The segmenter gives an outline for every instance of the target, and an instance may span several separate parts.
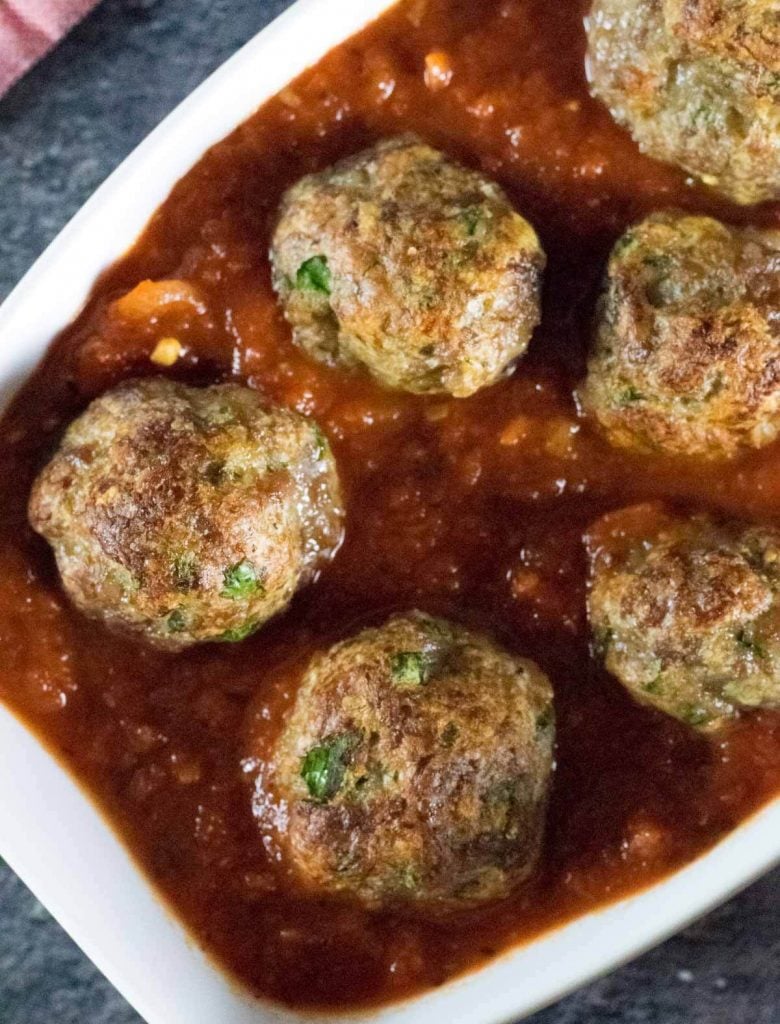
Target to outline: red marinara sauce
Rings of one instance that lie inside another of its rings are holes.
[[[651,883],[702,853],[780,790],[780,714],[754,713],[710,743],[668,718],[639,707],[589,657],[582,534],[596,515],[630,502],[664,497],[683,505],[771,517],[780,500],[780,447],[722,468],[635,457],[610,449],[577,414],[571,392],[583,372],[594,299],[608,249],[628,223],[652,210],[673,205],[760,224],[780,225],[777,205],[738,211],[694,186],[679,171],[644,158],[587,91],[583,65],[585,0],[407,0],[303,76],[205,156],[175,189],[132,251],[102,278],[81,317],[59,337],[0,425],[0,696],[56,753],[96,799],[154,883],[208,951],[251,990],[288,1003],[340,1007],[387,1002],[442,982],[517,942]],[[283,866],[268,854],[252,815],[252,768],[278,730],[309,652],[388,612],[416,607],[487,629],[509,647],[537,660],[554,681],[558,719],[557,767],[543,862],[535,881],[506,902],[444,920],[422,914],[378,913],[297,894]],[[184,354],[169,373],[194,382],[244,380],[270,398],[319,418],[333,442],[349,497],[346,545],[316,585],[298,595],[290,612],[242,644],[164,655],[112,635],[76,614],[62,594],[50,552],[25,524],[30,483],[68,422],[91,398],[126,376],[158,372],[148,358],[157,341],[170,334],[183,342]],[[512,378],[467,400],[416,397],[384,390],[364,376],[326,370],[295,350],[271,289],[267,252],[271,219],[282,191],[301,176],[386,135],[412,130],[499,180],[539,231],[548,259],[542,325]],[[141,289],[134,317],[121,316],[111,304],[145,279],[184,279],[205,295],[206,312],[179,301],[157,306],[154,291]]]

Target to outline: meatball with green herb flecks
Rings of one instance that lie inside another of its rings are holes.
[[[52,546],[65,590],[80,611],[165,649],[176,650],[201,641],[240,641],[285,607],[299,587],[311,580],[341,543],[343,513],[336,467],[326,439],[317,424],[295,413],[266,405],[254,390],[233,384],[198,389],[159,378],[127,382],[99,398],[67,429],[60,447],[34,484],[29,506],[30,523]]]
[[[780,430],[780,231],[729,227],[711,218],[670,212],[653,214],[626,232],[612,250],[597,318],[596,336],[581,397],[584,410],[593,415],[613,444],[642,451],[725,459],[772,442]]]
[[[775,527],[716,520],[703,515],[685,519],[648,505],[608,514],[590,530],[591,580],[588,605],[595,649],[607,668],[639,702],[655,707],[702,731],[714,730],[737,716],[741,708],[780,707],[780,530]]]
[[[312,356],[331,365],[364,366],[385,385],[416,393],[446,393],[465,397],[498,380],[525,350],[540,316],[540,284],[545,258],[532,226],[513,209],[501,188],[486,178],[459,165],[412,136],[390,139],[317,175],[304,178],[284,195],[272,243],[273,280],[297,343]]]
[[[593,91],[648,155],[677,164],[736,202],[746,204],[780,198],[780,8],[775,0],[595,0],[588,18],[588,68]]]
[[[457,907],[503,897],[533,871],[539,852],[552,764],[554,717],[550,682],[534,663],[508,654],[483,635],[420,613],[400,615],[337,645],[311,662],[277,746],[272,775],[277,797],[284,809],[283,843],[298,879],[310,890],[351,895],[371,905],[418,901]]]

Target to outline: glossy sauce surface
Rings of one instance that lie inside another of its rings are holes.
[[[206,948],[252,990],[287,1002],[336,1007],[389,1001],[444,981],[512,944],[650,883],[703,852],[780,789],[780,714],[753,713],[710,744],[671,720],[638,707],[591,661],[584,612],[585,568],[582,534],[597,515],[630,502],[664,497],[677,504],[771,518],[780,500],[780,450],[777,446],[725,467],[635,458],[610,449],[578,415],[572,392],[583,373],[594,300],[607,251],[626,224],[653,209],[672,205],[780,227],[776,206],[737,211],[686,182],[682,173],[645,159],[588,94],[583,69],[585,0],[408,0],[302,77],[202,160],[175,190],[130,254],[103,277],[82,316],[59,339],[0,425],[0,697],[54,749],[96,798],[156,885]],[[272,836],[262,837],[252,815],[257,776],[311,650],[411,606],[487,629],[513,650],[536,659],[554,680],[558,720],[558,763],[542,866],[534,882],[505,903],[449,918],[364,911],[354,905],[313,900],[295,891]],[[179,339],[184,353],[169,373],[199,383],[238,379],[319,420],[332,440],[348,496],[347,542],[317,584],[300,594],[288,613],[242,645],[207,646],[178,656],[163,655],[106,633],[68,607],[47,547],[25,524],[29,486],[66,424],[93,397],[126,376],[159,372],[148,356],[165,336]],[[267,251],[272,217],[282,191],[300,176],[387,134],[413,130],[499,180],[539,233],[548,256],[543,323],[513,376],[468,400],[421,398],[385,391],[365,377],[318,367],[295,349],[271,290]],[[129,306],[115,301],[145,280],[181,279],[197,291],[194,302],[175,288],[141,289]]]

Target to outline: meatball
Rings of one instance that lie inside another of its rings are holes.
[[[456,164],[412,136],[386,141],[317,175],[306,177],[287,192],[282,203],[271,251],[275,285],[298,344],[316,359],[334,365],[363,365],[384,385],[416,393],[446,393],[465,397],[500,379],[514,359],[523,354],[540,316],[540,284],[545,258],[534,230],[513,208],[498,185]]]
[[[780,14],[775,0],[595,0],[587,20],[589,73],[593,90],[648,155],[677,164],[739,204],[780,199]]]
[[[704,515],[684,519],[653,507],[642,506],[608,515],[590,530],[591,576],[588,607],[595,647],[608,669],[639,702],[653,706],[701,730],[714,730],[746,708],[780,707],[780,528],[716,520]]]
[[[232,384],[196,389],[160,378],[127,382],[99,398],[68,428],[57,452],[35,482],[29,504],[30,523],[53,547],[63,584],[74,604],[90,617],[141,636],[158,647],[175,650],[206,640],[239,641],[287,605],[296,589],[310,580],[340,544],[343,514],[336,468],[326,439],[316,423],[288,410],[269,407],[250,389]]]
[[[613,444],[640,450],[719,458],[734,457],[741,449],[762,447],[775,439],[780,428],[780,231],[728,227],[708,217],[659,212],[643,221],[620,238],[610,257],[587,379],[581,392],[582,406],[598,420]]]
[[[552,762],[554,719],[550,682],[534,663],[509,655],[484,636],[420,613],[392,617],[383,627],[366,630],[315,658],[308,668],[296,702],[277,745],[274,771],[275,787],[286,808],[286,847],[297,876],[310,890],[351,895],[370,905],[398,902],[425,902],[435,905],[467,905],[502,897],[532,873],[539,852]]]

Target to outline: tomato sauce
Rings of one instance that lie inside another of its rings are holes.
[[[723,509],[761,518],[775,515],[780,497],[780,449],[776,446],[722,468],[613,451],[578,414],[572,392],[583,373],[594,300],[608,249],[628,222],[669,205],[780,227],[778,206],[737,210],[695,186],[681,172],[645,158],[588,93],[583,69],[585,0],[407,0],[302,76],[204,157],[175,189],[130,253],[102,277],[81,317],[59,337],[0,425],[0,696],[56,753],[98,802],[159,891],[207,950],[251,991],[291,1004],[338,1008],[387,1002],[444,982],[512,945],[660,879],[706,850],[780,790],[780,714],[755,712],[710,743],[660,714],[639,707],[589,658],[582,534],[595,516],[630,502],[661,498],[683,507]],[[293,695],[308,652],[392,611],[416,607],[489,630],[510,648],[537,660],[554,680],[559,727],[556,772],[543,862],[534,882],[505,902],[443,920],[420,913],[368,912],[350,903],[315,900],[298,892],[253,818],[254,779]],[[171,657],[106,632],[71,609],[59,586],[51,552],[26,524],[28,488],[67,423],[97,394],[125,377],[161,371],[148,358],[161,338],[175,336],[183,355],[166,373],[193,382],[246,381],[271,399],[317,417],[332,438],[348,497],[347,542],[317,584],[298,595],[290,611],[242,645],[212,645]],[[499,180],[538,230],[548,256],[543,323],[512,377],[470,399],[422,398],[384,390],[366,377],[319,367],[294,348],[272,292],[267,254],[270,224],[280,195],[297,178],[390,133],[412,130]],[[129,310],[115,301],[143,281],[172,278],[191,283],[202,299]]]

